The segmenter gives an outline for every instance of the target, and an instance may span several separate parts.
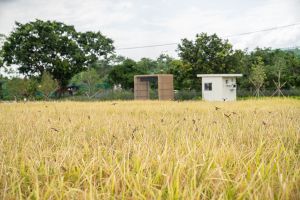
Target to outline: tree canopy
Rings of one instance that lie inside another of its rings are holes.
[[[16,28],[8,37],[3,47],[3,56],[4,64],[10,66],[14,64],[19,66],[18,69],[20,73],[29,76],[42,76],[43,72],[47,71],[53,78],[57,80],[61,89],[65,87],[70,79],[76,74],[86,69],[87,66],[100,59],[105,59],[113,52],[114,48],[112,40],[104,36],[99,32],[77,32],[74,27],[57,21],[47,21],[38,20],[24,24],[16,22]]]
[[[113,85],[117,85],[119,84],[125,89],[131,89],[133,88],[134,80],[134,75],[143,74],[146,72],[142,69],[137,67],[137,63],[133,60],[129,59],[126,59],[120,64],[114,67],[109,73],[108,78],[109,82]]]
[[[197,88],[201,87],[200,79],[196,77],[196,74],[205,73],[224,73],[235,72],[235,66],[236,64],[234,56],[235,51],[232,49],[232,45],[226,40],[223,40],[215,34],[209,35],[205,33],[201,33],[196,35],[196,39],[194,40],[182,39],[181,44],[178,45],[178,54],[181,59],[185,65],[189,65],[190,70],[186,70],[186,78],[190,79],[191,83],[190,87]]]

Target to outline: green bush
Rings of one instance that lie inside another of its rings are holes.
[[[175,100],[194,100],[201,99],[202,97],[202,96],[200,91],[190,90],[179,90],[175,92],[174,96]]]
[[[111,90],[104,90],[104,91],[96,95],[92,98],[90,98],[84,95],[79,95],[67,97],[65,98],[66,100],[83,101],[100,101],[119,100],[133,100],[134,98],[134,94],[132,91],[126,90],[115,91]]]

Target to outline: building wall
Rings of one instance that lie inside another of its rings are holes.
[[[222,101],[223,93],[222,94],[223,86],[223,82],[222,77],[203,77],[202,80],[202,96],[203,100],[212,101]],[[205,83],[212,83],[212,90],[210,91],[206,91],[204,87]]]
[[[150,82],[149,84],[150,79],[157,79],[158,85],[158,96],[159,100],[173,100],[174,98],[173,83],[173,75],[169,74],[158,74],[154,75],[138,75],[134,76],[134,98],[137,100],[145,100],[150,99],[150,93],[149,95],[150,86]]]
[[[234,77],[224,77],[222,78],[223,90],[222,88],[223,92],[223,102],[224,100],[227,101],[235,101],[236,99],[236,78]],[[227,84],[226,82],[227,79]]]
[[[173,100],[174,98],[173,80],[173,75],[159,75],[158,78],[158,92],[159,100]]]
[[[135,76],[134,79],[134,98],[137,99],[142,100],[146,100],[150,98],[149,91],[149,89],[150,85],[148,81],[142,81],[141,78]]]
[[[202,96],[203,100],[212,101],[235,101],[236,99],[236,78],[234,77],[203,77],[202,80]],[[212,83],[212,90],[210,91],[205,90],[204,85],[205,87],[205,83]]]

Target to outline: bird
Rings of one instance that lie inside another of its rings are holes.
[[[118,103],[113,103],[110,105],[116,105]]]
[[[228,114],[224,113],[224,116],[228,118],[230,118],[231,114]]]
[[[265,127],[266,125],[268,124],[264,121],[262,122]]]
[[[53,130],[57,132],[59,132],[59,130],[53,127],[50,129]]]
[[[222,108],[216,107],[215,106],[215,110],[218,110]]]
[[[236,115],[237,113],[236,112],[232,112],[232,114]]]
[[[62,171],[66,172],[68,170],[63,166],[61,167]]]
[[[139,128],[135,127],[132,132],[133,133],[135,133],[138,129]]]
[[[89,114],[88,117],[89,121],[91,117],[90,116]]]
[[[65,172],[68,170],[63,166],[61,166],[61,169]]]

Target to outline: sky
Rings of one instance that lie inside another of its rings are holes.
[[[115,49],[139,46],[144,46],[156,44],[175,43],[179,43],[183,38],[194,39],[197,33],[206,32],[210,34],[216,33],[219,36],[230,41],[236,49],[252,49],[256,47],[263,47],[282,48],[300,46],[300,5],[300,0],[0,0],[0,33],[7,35],[13,30],[15,21],[25,23],[36,19],[60,21],[70,25],[74,25],[77,31],[98,31],[114,40]],[[117,54],[122,55],[137,60],[143,57],[155,58],[164,53],[175,57],[177,56],[176,45],[158,47],[126,50],[116,50]],[[225,37],[232,35],[286,25],[299,23],[298,25],[271,31],[232,37]]]

